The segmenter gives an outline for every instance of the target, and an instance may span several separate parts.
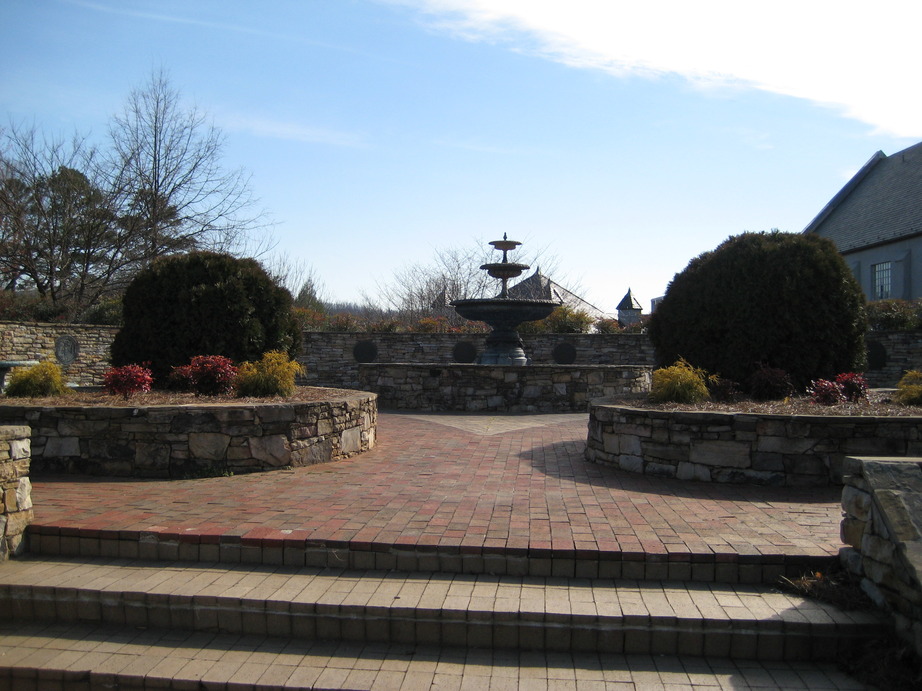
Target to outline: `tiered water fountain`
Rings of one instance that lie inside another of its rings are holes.
[[[443,357],[416,361],[378,361],[378,345],[367,336],[356,346],[358,388],[376,393],[379,408],[432,411],[505,412],[525,413],[546,412],[585,412],[591,399],[647,391],[650,383],[650,367],[646,365],[621,365],[574,361],[579,348],[584,348],[591,360],[593,335],[586,334],[548,335],[536,335],[530,343],[535,353],[534,365],[526,354],[517,329],[521,323],[546,318],[561,303],[548,299],[521,299],[510,296],[508,281],[521,275],[529,266],[509,261],[509,253],[522,243],[504,237],[489,244],[502,253],[502,261],[483,264],[480,268],[501,282],[501,291],[497,297],[454,300],[450,303],[462,318],[488,323],[492,331],[484,337],[470,334],[377,334],[373,337],[385,347],[402,347],[407,353],[407,340],[415,353],[432,352],[442,346]],[[569,351],[568,357],[558,357],[558,350],[565,348]],[[455,340],[450,358],[446,357],[451,340]]]
[[[473,321],[486,322],[492,330],[486,339],[485,348],[476,361],[482,365],[526,365],[530,362],[523,349],[523,343],[516,330],[520,323],[545,319],[560,303],[551,300],[537,299],[516,299],[508,297],[508,281],[521,275],[530,266],[508,261],[508,253],[523,243],[508,239],[505,233],[503,239],[490,242],[494,249],[502,251],[502,262],[488,263],[481,266],[492,277],[500,280],[502,287],[499,296],[494,298],[468,299],[455,300],[450,303],[461,317]]]

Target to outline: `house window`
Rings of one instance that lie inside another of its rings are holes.
[[[872,271],[874,299],[889,299],[891,295],[891,262],[882,262],[871,266]]]

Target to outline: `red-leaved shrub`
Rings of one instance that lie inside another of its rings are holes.
[[[237,377],[237,369],[229,358],[215,355],[193,357],[188,365],[173,367],[170,377],[170,382],[173,387],[182,390],[194,391],[197,395],[219,395],[228,394],[233,391],[235,378]]]
[[[840,373],[835,380],[847,402],[858,402],[867,398],[868,385],[867,381],[861,374],[851,373]]]
[[[104,388],[110,395],[122,395],[126,400],[135,393],[149,392],[153,383],[153,378],[150,370],[137,364],[130,364],[119,367],[111,367],[104,375]]]
[[[807,391],[811,399],[811,403],[829,406],[835,405],[845,400],[845,397],[839,385],[835,382],[827,380],[820,379],[813,381]]]

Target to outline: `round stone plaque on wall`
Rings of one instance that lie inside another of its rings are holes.
[[[556,364],[565,365],[569,365],[575,363],[577,351],[573,344],[564,342],[555,346],[552,352],[552,358]]]
[[[453,349],[453,359],[455,363],[468,364],[475,362],[477,355],[477,350],[475,345],[468,341],[461,341],[456,343]]]
[[[79,344],[73,336],[67,335],[62,335],[57,338],[55,342],[55,354],[57,361],[63,365],[69,365],[76,361],[79,355]]]
[[[378,354],[377,347],[373,341],[368,340],[364,340],[356,343],[353,349],[353,355],[356,361],[360,363],[370,363],[375,361]]]

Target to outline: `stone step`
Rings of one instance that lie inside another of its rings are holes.
[[[676,689],[814,689],[860,691],[866,687],[835,669],[831,663],[735,660],[716,658],[520,651],[380,643],[368,644],[300,640],[259,636],[88,625],[4,622],[0,626],[0,687],[26,691],[66,691],[184,689],[275,691],[279,689],[372,689],[384,691],[418,691],[422,689],[489,689],[500,691],[559,688],[593,690]]]
[[[59,559],[44,557],[12,561],[0,568],[0,620],[94,624],[231,634],[255,634],[315,640],[550,651],[730,657],[736,659],[795,660],[827,660],[887,631],[887,623],[875,612],[850,612],[757,586],[657,581],[549,578],[361,571],[280,567],[215,565],[72,558]]]
[[[457,648],[380,643],[366,644],[293,640],[272,637],[69,624],[7,624],[0,624],[0,687],[28,691],[59,691],[188,689],[273,691],[279,689],[379,689],[385,691],[417,691],[428,688],[522,690],[554,688],[579,689],[647,689],[723,688],[863,690],[864,685],[852,680],[827,663],[770,661],[736,661],[724,658],[680,658],[669,656],[563,653]]]
[[[568,549],[452,546],[352,541],[266,538],[202,532],[185,533],[94,529],[34,524],[27,531],[29,553],[47,556],[134,559],[232,564],[373,570],[546,577],[663,580],[773,585],[782,576],[796,578],[808,572],[827,571],[838,557],[812,554],[708,553],[627,552]]]

